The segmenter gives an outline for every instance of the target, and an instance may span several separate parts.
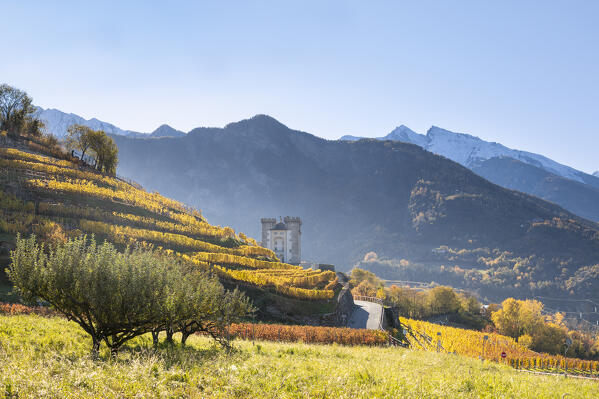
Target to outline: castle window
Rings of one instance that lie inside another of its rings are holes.
[[[282,239],[280,238],[276,238],[274,241],[274,250],[276,251],[280,251],[284,250],[284,244]]]

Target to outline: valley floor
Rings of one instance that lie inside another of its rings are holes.
[[[89,355],[91,341],[77,325],[62,319],[28,315],[24,316],[0,316],[0,397],[54,398],[73,397],[93,398],[98,397],[172,397],[337,398],[560,398],[564,395],[573,398],[599,398],[599,383],[556,376],[542,376],[519,372],[506,366],[450,355],[398,348],[346,347],[335,345],[309,345],[301,343],[283,343],[235,341],[236,352],[227,354],[205,337],[191,336],[187,349],[162,347],[156,353],[151,347],[151,338],[145,336],[134,340],[121,351],[117,361],[110,361],[105,350],[99,361],[92,361]]]

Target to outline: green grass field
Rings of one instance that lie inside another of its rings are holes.
[[[599,383],[557,376],[542,376],[519,372],[509,367],[456,356],[395,348],[345,347],[334,345],[317,345],[235,341],[236,351],[228,355],[205,337],[191,336],[188,348],[164,347],[157,351],[152,350],[150,337],[143,336],[133,341],[121,351],[117,360],[110,360],[105,348],[100,360],[92,361],[89,355],[91,341],[77,325],[63,319],[28,316],[0,316],[0,393],[6,397],[31,398],[96,397],[117,398],[131,397],[147,398],[211,397],[264,398],[371,398],[375,397],[394,398],[560,398],[568,392],[568,398],[599,398]]]

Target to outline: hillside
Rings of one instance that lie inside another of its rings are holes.
[[[2,258],[2,271],[8,262],[8,253],[16,234],[34,233],[44,240],[50,241],[84,233],[93,234],[100,240],[108,240],[121,247],[131,244],[160,246],[165,251],[173,252],[198,268],[214,271],[228,286],[238,286],[250,293],[262,308],[276,304],[291,308],[299,314],[330,310],[337,286],[335,272],[312,270],[279,262],[272,251],[261,247],[252,239],[227,227],[215,226],[208,223],[200,212],[154,192],[148,192],[135,183],[100,174],[77,159],[66,156],[61,159],[39,153],[40,147],[27,141],[14,141],[8,138],[0,149],[0,211],[2,215],[0,230],[3,251]],[[308,305],[306,301],[315,301],[319,305]]]
[[[582,283],[577,286],[586,293],[598,288],[596,280],[577,271],[599,263],[599,226],[576,216],[553,204],[525,194],[499,187],[458,164],[424,150],[418,146],[394,141],[362,140],[357,142],[324,140],[307,133],[292,130],[268,116],[257,116],[222,128],[198,128],[184,137],[147,140],[114,136],[121,153],[120,173],[134,178],[150,188],[201,208],[212,219],[258,235],[260,217],[292,214],[301,216],[303,221],[303,258],[336,264],[340,270],[347,270],[373,250],[380,259],[395,260],[396,280],[402,276],[400,260],[435,268],[425,274],[428,280],[476,290],[496,300],[512,295],[519,297],[549,293],[553,296],[581,293],[576,289],[570,292],[566,285],[569,278]]]
[[[352,347],[296,343],[254,342],[237,340],[233,343],[237,350],[229,354],[215,348],[207,338],[196,335],[190,338],[187,348],[174,347],[167,351],[151,350],[151,337],[145,336],[134,339],[122,350],[118,361],[109,361],[105,351],[99,361],[92,361],[88,353],[89,341],[80,328],[64,319],[35,316],[0,316],[0,381],[4,393],[21,397],[66,397],[90,398],[153,397],[159,394],[166,397],[246,397],[289,398],[308,397],[331,398],[378,398],[425,397],[477,398],[485,397],[552,398],[566,396],[591,398],[599,396],[599,384],[595,381],[531,374],[517,371],[507,366],[449,354],[442,354],[392,347]]]

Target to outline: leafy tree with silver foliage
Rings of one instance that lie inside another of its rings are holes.
[[[163,256],[160,252],[128,248],[122,253],[108,242],[98,245],[93,238],[81,237],[47,247],[37,242],[34,235],[27,239],[17,238],[16,248],[11,254],[12,262],[7,272],[18,293],[28,302],[43,300],[69,319],[79,324],[92,338],[92,355],[97,358],[102,340],[110,349],[113,356],[127,340],[148,332],[174,327],[190,319],[199,320],[209,319],[213,313],[219,313],[231,306],[225,302],[229,297],[215,278],[203,273],[189,270],[174,257]],[[247,312],[250,308],[236,309],[240,313]]]

